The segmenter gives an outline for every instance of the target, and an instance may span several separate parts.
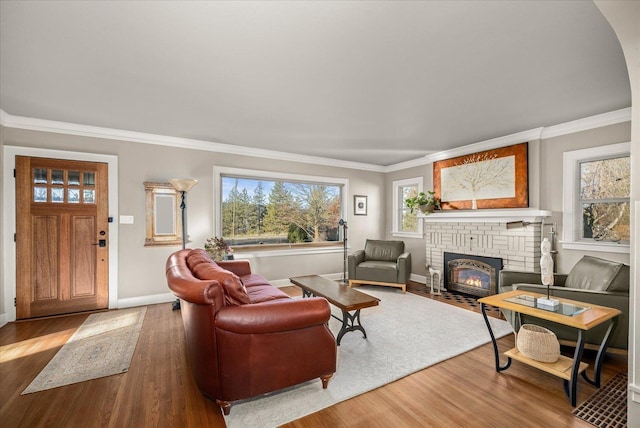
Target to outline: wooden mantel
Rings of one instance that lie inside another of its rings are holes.
[[[424,219],[425,222],[441,223],[450,222],[473,222],[496,223],[505,223],[519,221],[531,223],[539,223],[546,217],[550,217],[553,213],[548,210],[542,210],[530,208],[515,208],[511,209],[488,209],[466,210],[446,210],[436,211],[427,215],[419,213],[418,217]]]

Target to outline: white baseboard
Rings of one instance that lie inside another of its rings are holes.
[[[124,308],[142,306],[163,303],[172,302],[176,300],[176,296],[171,293],[163,293],[165,294],[160,294],[141,296],[128,298],[118,299],[118,304],[117,308],[121,309]]]
[[[426,285],[427,284],[427,280],[426,276],[414,274],[411,274],[410,276],[410,280],[416,282],[421,283]]]
[[[8,318],[6,313],[2,313],[1,315],[0,313],[0,327],[1,327],[8,323]]]

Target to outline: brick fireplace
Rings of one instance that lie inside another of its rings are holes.
[[[551,216],[551,212],[532,209],[508,209],[488,210],[450,211],[442,211],[423,216],[426,251],[426,264],[441,271],[444,277],[446,268],[444,258],[444,252],[502,259],[503,269],[528,271],[530,272],[539,271],[540,247],[542,236],[542,219]]]

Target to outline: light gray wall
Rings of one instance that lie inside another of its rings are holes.
[[[134,225],[119,224],[119,251],[118,298],[122,299],[168,293],[164,271],[165,262],[169,254],[181,247],[144,247],[145,233],[145,194],[143,181],[166,181],[171,178],[195,178],[200,181],[187,195],[187,224],[191,247],[203,247],[205,239],[214,236],[213,215],[213,166],[222,166],[349,179],[349,212],[346,218],[349,228],[349,244],[351,248],[363,248],[365,238],[380,239],[384,237],[385,206],[384,174],[376,172],[267,159],[112,140],[7,128],[3,128],[5,145],[105,154],[118,156],[118,193],[119,213],[109,212],[117,219],[119,215],[134,215]],[[342,274],[343,264],[342,250],[331,254],[302,255],[256,258],[251,260],[253,269],[274,282],[294,275],[311,274]],[[368,216],[353,216],[353,194],[368,195]]]

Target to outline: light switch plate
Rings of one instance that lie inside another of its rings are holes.
[[[122,224],[134,224],[134,216],[128,215],[121,215],[119,218],[119,223]]]

